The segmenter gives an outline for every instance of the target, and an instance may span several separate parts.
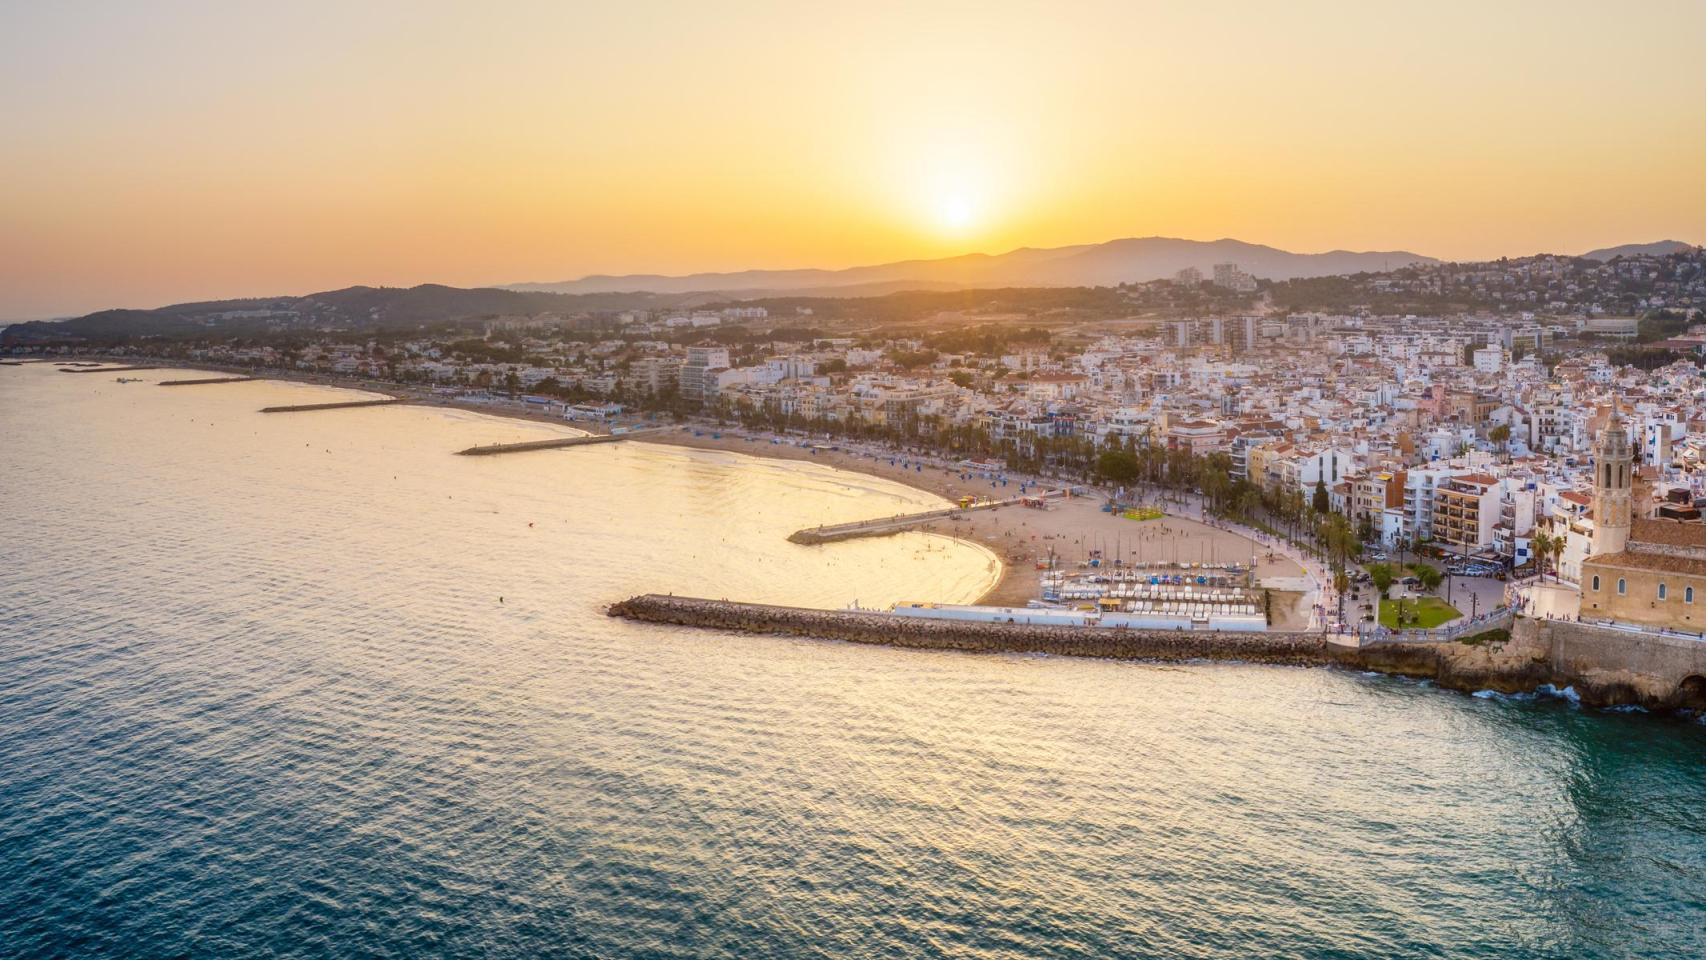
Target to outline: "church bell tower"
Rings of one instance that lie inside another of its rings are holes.
[[[1595,474],[1593,503],[1594,525],[1590,554],[1595,556],[1623,552],[1628,538],[1632,521],[1632,453],[1618,403],[1614,402],[1609,419],[1595,446]]]

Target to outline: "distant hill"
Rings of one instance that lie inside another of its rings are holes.
[[[1278,280],[1380,271],[1437,260],[1407,251],[1377,252],[1333,251],[1315,254],[1300,254],[1230,239],[1209,242],[1149,236],[1058,248],[1024,248],[997,255],[975,254],[932,260],[915,260],[843,269],[757,270],[677,276],[650,275],[592,276],[567,282],[510,284],[506,289],[531,292],[592,293],[643,291],[658,293],[720,292],[751,297],[800,293],[837,294],[856,289],[875,291],[1030,286],[1106,286],[1166,278],[1192,266],[1208,275],[1216,263],[1233,262],[1255,277]]]
[[[1230,239],[1209,242],[1153,237],[1055,248],[1024,248],[997,255],[975,254],[932,260],[915,260],[837,270],[756,270],[671,277],[656,275],[596,276],[566,282],[466,289],[433,284],[404,288],[358,286],[306,295],[184,303],[151,309],[112,309],[64,320],[15,323],[0,330],[0,344],[103,342],[149,337],[242,336],[327,330],[404,330],[461,323],[495,315],[690,308],[718,302],[787,298],[877,298],[912,293],[955,294],[966,291],[1024,288],[1036,290],[1103,287],[1168,278],[1190,266],[1210,277],[1214,264],[1232,262],[1258,278],[1281,281],[1377,273],[1438,260],[1405,251],[1300,254]],[[1692,244],[1669,240],[1596,249],[1583,257],[1602,261],[1621,256],[1670,254],[1694,249]]]
[[[404,288],[358,286],[308,295],[184,303],[152,309],[112,309],[66,320],[17,323],[0,330],[0,345],[40,342],[108,341],[130,337],[187,337],[212,333],[235,336],[317,329],[406,329],[496,315],[619,309],[637,306],[663,309],[709,298],[644,294],[602,295],[572,295],[487,288],[466,289],[433,284]]]
[[[1597,249],[1581,255],[1586,259],[1606,261],[1619,257],[1636,256],[1661,256],[1693,250],[1694,244],[1673,240],[1665,240],[1651,243],[1631,244]]]

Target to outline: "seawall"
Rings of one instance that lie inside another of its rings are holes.
[[[644,622],[751,633],[814,638],[915,649],[994,653],[1023,653],[1166,662],[1209,660],[1300,666],[1338,666],[1426,680],[1452,690],[1527,693],[1544,686],[1573,689],[1584,705],[1600,707],[1630,705],[1656,711],[1706,711],[1706,642],[1557,621],[1516,620],[1507,639],[1493,633],[1463,638],[1470,642],[1384,643],[1359,647],[1340,643],[1320,633],[1177,631],[1031,625],[898,617],[882,612],[827,610],[647,594],[610,605],[608,615]]]

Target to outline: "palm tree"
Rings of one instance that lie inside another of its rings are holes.
[[[1505,457],[1506,461],[1509,462],[1509,442],[1511,438],[1511,427],[1507,424],[1500,424],[1493,427],[1488,434],[1489,440],[1496,444]]]
[[[1555,582],[1560,579],[1556,561],[1561,558],[1562,553],[1566,547],[1568,542],[1567,534],[1559,534],[1550,537],[1550,551],[1551,567]]]
[[[1531,539],[1531,551],[1536,561],[1537,575],[1543,579],[1545,571],[1546,561],[1553,548],[1555,538],[1544,532],[1538,532]]]

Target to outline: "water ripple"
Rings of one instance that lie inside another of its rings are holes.
[[[1706,955],[1706,726],[1527,702],[1474,700],[1367,675],[1231,665],[1177,667],[919,652],[657,628],[603,618],[606,601],[650,589],[812,604],[977,595],[990,574],[981,552],[912,536],[803,549],[783,540],[793,528],[936,503],[882,481],[717,454],[627,444],[486,460],[447,456],[458,447],[538,436],[555,428],[410,407],[262,418],[254,409],[323,394],[318,388],[262,382],[167,392],[15,367],[0,377],[0,956],[1169,957],[1594,957]]]

